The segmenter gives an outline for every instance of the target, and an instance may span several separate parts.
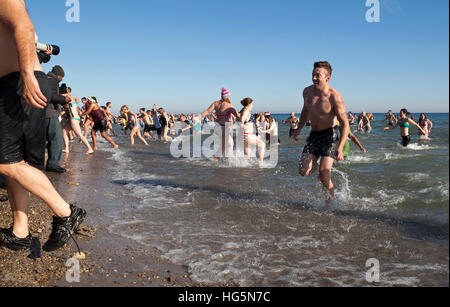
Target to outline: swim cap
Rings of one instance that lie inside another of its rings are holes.
[[[226,98],[230,99],[231,96],[229,91],[225,88],[222,88],[222,95],[221,93],[222,99],[226,99]]]

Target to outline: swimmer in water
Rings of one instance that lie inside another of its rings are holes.
[[[373,130],[372,129],[370,122],[370,118],[367,115],[365,111],[363,111],[360,115],[358,119],[358,131],[363,132],[369,133]]]
[[[217,125],[215,132],[217,135],[221,136],[222,140],[222,144],[221,148],[216,154],[214,160],[218,161],[218,157],[224,157],[224,153],[227,157],[230,153],[225,151],[227,147],[229,151],[233,150],[234,143],[232,135],[232,125],[234,122],[235,118],[240,119],[240,115],[231,103],[230,99],[231,97],[230,92],[226,88],[222,88],[221,96],[221,100],[213,102],[208,109],[207,109],[200,115],[201,119],[215,111],[217,117],[216,117],[215,121]]]
[[[399,125],[401,128],[400,132],[402,139],[402,143],[401,141],[402,146],[406,147],[410,144],[411,138],[410,140],[409,130],[411,125],[413,125],[417,127],[424,135],[428,133],[423,129],[415,122],[409,118],[407,117],[411,114],[406,110],[408,109],[402,109],[400,112],[400,116],[395,126],[391,127],[385,127],[384,130],[393,130],[397,128]]]
[[[243,108],[240,112],[240,120],[242,124],[244,132],[244,152],[247,157],[249,154],[249,146],[256,147],[258,150],[258,156],[259,164],[262,165],[264,158],[266,143],[257,136],[256,131],[255,117],[251,113],[253,106],[253,100],[250,98],[246,98],[241,101]]]
[[[292,137],[293,131],[294,131],[298,128],[299,118],[298,119],[295,115],[295,112],[292,112],[290,117],[282,121],[283,124],[285,124],[289,123],[290,127],[289,136],[290,139]]]
[[[393,113],[392,114],[392,110],[390,110],[386,113],[385,118],[385,120],[383,120],[388,122],[388,126],[394,126],[395,122],[396,124],[397,119]]]
[[[419,136],[421,140],[428,140],[430,135],[433,124],[427,117],[425,113],[421,113],[419,119],[418,123],[421,128],[427,133],[423,135],[422,131],[419,130]]]

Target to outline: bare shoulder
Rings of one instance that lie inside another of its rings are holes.
[[[311,92],[312,93],[314,89],[314,86],[312,85],[307,87],[306,87],[303,92],[304,97],[305,96],[309,96]]]
[[[333,88],[330,87],[330,102],[333,104],[342,104],[344,103],[344,99],[343,98],[339,92]]]

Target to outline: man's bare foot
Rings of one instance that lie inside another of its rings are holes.
[[[62,153],[69,153],[69,149],[64,149],[63,148]]]
[[[89,151],[85,153],[88,155],[95,153],[95,151],[93,150],[89,150]]]
[[[115,145],[114,148],[115,149],[116,149],[120,147],[117,145]]]

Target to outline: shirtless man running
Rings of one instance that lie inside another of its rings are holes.
[[[308,139],[299,163],[299,172],[301,176],[308,176],[318,168],[319,170],[319,180],[328,192],[330,197],[334,197],[334,186],[331,180],[331,171],[335,160],[340,161],[344,160],[343,150],[349,134],[350,129],[346,110],[343,99],[337,91],[329,86],[329,82],[331,78],[332,68],[328,62],[317,62],[314,64],[313,77],[313,85],[305,89],[303,93],[304,103],[298,128],[294,132],[292,137],[298,142],[297,138],[308,119],[310,119],[312,131]],[[340,131],[339,124],[342,128],[342,132]],[[317,163],[320,158],[320,164]]]
[[[295,112],[292,112],[290,117],[287,119],[282,121],[283,124],[285,124],[289,123],[290,125],[289,137],[291,138],[295,130],[298,128],[299,120],[295,115]]]

